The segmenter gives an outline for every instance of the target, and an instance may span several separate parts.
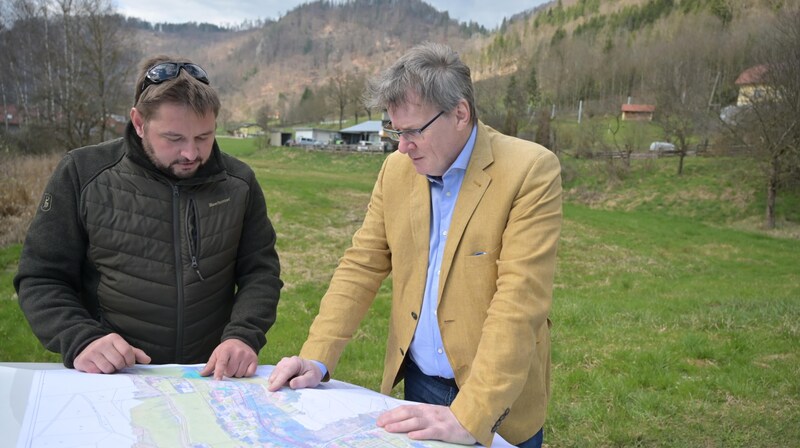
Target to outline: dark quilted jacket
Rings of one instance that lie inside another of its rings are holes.
[[[239,338],[258,352],[266,342],[265,334],[275,321],[281,283],[278,257],[275,250],[275,232],[268,219],[264,196],[249,166],[221,152],[215,142],[210,161],[191,179],[177,180],[158,171],[144,155],[140,140],[129,125],[125,138],[69,152],[53,174],[26,239],[15,281],[20,305],[37,336],[48,349],[62,354],[65,366],[72,367],[75,357],[91,341],[114,331],[152,357],[152,363],[204,363],[222,339]]]

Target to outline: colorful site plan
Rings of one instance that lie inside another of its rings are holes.
[[[113,375],[86,374],[70,370],[41,370],[34,373],[30,394],[16,447],[129,447],[133,448],[170,447],[210,448],[217,447],[328,447],[335,448],[422,447],[442,447],[459,446],[441,442],[412,440],[403,434],[391,434],[376,426],[376,419],[382,412],[406,403],[364,388],[334,380],[312,389],[293,390],[285,388],[273,393],[267,390],[268,378],[273,366],[260,366],[255,376],[247,379],[226,379],[219,381],[198,375],[202,365],[192,366],[168,365],[129,368]]]

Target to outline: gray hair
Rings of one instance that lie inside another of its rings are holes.
[[[414,91],[424,103],[434,105],[447,112],[455,108],[460,100],[464,99],[468,102],[472,124],[477,118],[474,97],[474,92],[469,67],[461,61],[457,53],[448,46],[436,43],[427,42],[414,47],[402,56],[389,68],[369,82],[364,97],[364,103],[368,108],[381,110],[406,104],[408,92]]]

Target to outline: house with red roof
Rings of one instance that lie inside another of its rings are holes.
[[[652,121],[655,109],[655,105],[639,104],[624,104],[621,106],[622,120],[627,121]]]
[[[766,98],[770,93],[770,89],[767,84],[766,77],[769,67],[765,63],[748,68],[739,75],[735,83],[739,90],[737,100],[737,106],[749,106],[755,101]]]

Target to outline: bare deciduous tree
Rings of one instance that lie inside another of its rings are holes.
[[[345,114],[347,108],[354,100],[351,95],[351,90],[349,86],[352,82],[352,76],[337,68],[328,80],[326,92],[330,106],[336,111],[339,123],[339,128],[342,128]]]
[[[800,9],[782,13],[775,26],[767,36],[759,52],[764,58],[765,69],[757,81],[763,88],[755,90],[761,94],[748,97],[749,104],[743,107],[736,113],[731,130],[762,160],[766,175],[766,194],[765,227],[772,230],[776,224],[776,201],[781,188],[789,183],[792,175],[800,172]]]
[[[78,57],[86,61],[84,72],[79,75],[85,81],[88,88],[91,107],[89,112],[90,116],[99,117],[99,122],[91,129],[99,129],[99,135],[102,140],[111,136],[107,131],[111,116],[115,112],[125,110],[132,105],[133,95],[128,86],[132,83],[123,82],[135,67],[139,53],[122,37],[122,17],[115,13],[106,0],[86,0],[84,11],[81,15],[81,38],[77,44]]]
[[[616,116],[613,122],[609,124],[609,132],[612,138],[612,146],[616,153],[612,155],[622,160],[625,170],[630,170],[631,166],[631,154],[645,145],[644,136],[645,138],[645,123],[640,121],[631,121],[625,123],[625,128],[627,132],[621,132],[623,125],[620,116]]]
[[[269,128],[270,120],[272,119],[273,111],[272,106],[268,103],[265,102],[260,106],[256,112],[256,117],[255,122],[266,132]]]
[[[708,109],[709,92],[713,91],[716,81],[716,72],[708,63],[708,57],[711,53],[710,49],[697,49],[701,45],[702,35],[700,31],[682,27],[674,37],[674,44],[664,46],[660,51],[662,58],[655,67],[657,74],[653,78],[657,101],[656,120],[663,128],[665,140],[674,144],[678,161],[677,174],[682,176],[685,159],[697,137],[705,135],[715,117]]]
[[[353,115],[355,124],[359,122],[359,117],[362,112],[366,115],[368,120],[371,120],[373,111],[366,107],[364,103],[363,97],[366,85],[366,76],[362,73],[356,70],[352,75],[348,84],[349,94],[352,99],[350,103],[350,113]]]
[[[2,6],[5,22],[8,26],[0,29],[0,41],[5,49],[0,56],[0,64],[7,68],[0,88],[6,102],[16,104],[25,121],[25,129],[20,135],[18,146],[23,151],[43,151],[55,149],[68,149],[99,141],[108,137],[106,130],[112,114],[125,115],[130,104],[123,98],[131,98],[129,72],[140,58],[138,52],[124,43],[122,36],[121,17],[115,14],[108,0],[15,0]]]

